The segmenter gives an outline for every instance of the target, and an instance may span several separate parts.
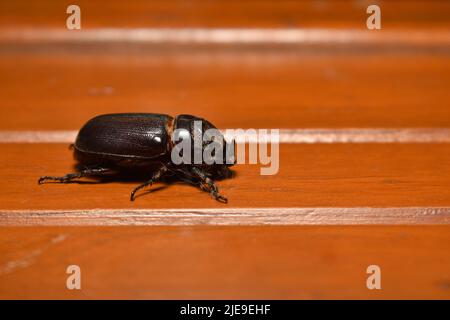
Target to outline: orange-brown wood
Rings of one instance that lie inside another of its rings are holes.
[[[426,143],[280,145],[280,172],[274,176],[260,176],[259,165],[236,165],[237,177],[217,183],[230,202],[223,206],[193,187],[180,184],[166,186],[160,183],[130,203],[128,194],[138,181],[36,185],[39,175],[58,175],[72,171],[74,162],[66,144],[5,143],[0,138],[0,298],[207,298],[227,299],[250,298],[272,299],[321,298],[450,298],[449,258],[450,154],[449,143]],[[191,113],[205,117],[221,128],[242,128],[335,129],[408,128],[442,138],[450,127],[450,65],[449,54],[450,1],[431,1],[158,1],[77,1],[82,11],[82,31],[66,31],[67,1],[0,1],[0,137],[29,134],[39,129],[51,136],[54,130],[76,130],[90,118],[100,113],[127,112]],[[140,28],[147,32],[169,28],[181,35],[186,28],[248,30],[273,28],[278,31],[299,30],[310,36],[317,30],[324,32],[285,46],[267,38],[263,44],[249,45],[239,41],[216,45],[213,38],[201,43],[167,43],[126,39]],[[366,30],[367,5],[376,3],[382,7],[382,30]],[[82,269],[82,291],[66,290],[66,268],[75,263]],[[374,263],[382,269],[382,291],[366,289],[366,268]],[[102,29],[114,32],[127,29],[121,38],[102,39]],[[301,226],[305,224],[386,224],[382,226]],[[92,226],[73,227],[82,224],[107,225],[117,223],[123,227]],[[418,226],[387,226],[394,223],[423,224]],[[295,226],[260,226],[260,224],[290,224]],[[46,227],[38,225],[64,224],[70,226]],[[229,226],[206,226],[201,224],[225,224]],[[129,226],[140,223],[160,226]],[[168,224],[194,224],[174,227]]]
[[[241,53],[232,51],[221,53],[184,53],[95,55],[4,55],[0,61],[0,130],[76,130],[90,118],[98,114],[114,112],[152,112],[173,114],[188,113],[203,116],[220,128],[339,128],[450,127],[449,93],[450,73],[450,61],[446,55],[416,54],[298,54],[278,52],[268,53]]]
[[[280,169],[277,175],[260,176],[260,165],[236,165],[236,178],[217,182],[221,190],[229,199],[228,207],[432,207],[450,207],[450,149],[448,144],[374,144],[284,145],[280,145]],[[0,174],[1,178],[0,209],[81,209],[104,208],[224,208],[223,204],[216,202],[205,193],[191,186],[181,184],[165,186],[156,183],[148,194],[144,191],[133,203],[129,201],[130,190],[139,182],[115,182],[104,184],[77,183],[69,184],[52,183],[41,185],[36,184],[38,177],[44,175],[60,175],[73,171],[72,152],[64,144],[1,144],[0,149]]]
[[[82,9],[82,23],[83,28],[107,27],[243,27],[347,27],[366,28],[366,9],[371,4],[377,4],[381,6],[383,19],[383,28],[413,27],[426,28],[440,27],[449,25],[450,4],[446,1],[437,0],[381,1],[354,1],[350,0],[328,1],[241,1],[237,0],[227,1],[152,1],[138,0],[125,5],[119,0],[105,2],[100,0],[78,0],[77,4]],[[7,28],[16,27],[52,27],[65,28],[66,10],[69,3],[62,1],[31,1],[1,1],[0,6],[0,25]]]
[[[450,241],[450,226],[389,227],[162,227],[30,228],[0,228],[0,299],[22,298],[91,299],[95,298],[158,299],[183,299],[192,298],[215,299],[305,299],[338,299],[347,298],[390,299],[394,298],[433,299],[450,299],[450,290],[448,245]],[[67,267],[73,264],[81,267],[81,291],[66,289]],[[366,270],[369,265],[378,265],[381,269],[381,290],[368,290],[366,286],[367,275]]]

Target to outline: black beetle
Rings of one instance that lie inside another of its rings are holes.
[[[228,143],[222,138],[222,148],[231,152],[224,153],[224,161],[220,163],[207,164],[203,162],[196,164],[174,164],[171,158],[171,152],[174,147],[173,133],[177,129],[184,130],[194,139],[195,122],[200,123],[203,131],[210,129],[217,129],[207,120],[191,115],[179,115],[174,118],[164,114],[140,113],[124,113],[122,114],[109,114],[97,116],[90,120],[81,128],[73,145],[74,157],[82,168],[75,173],[70,173],[63,176],[44,176],[39,179],[39,184],[46,180],[51,180],[65,183],[77,178],[88,176],[102,176],[114,173],[127,174],[132,171],[146,172],[149,176],[146,182],[136,187],[131,193],[130,200],[133,201],[138,190],[150,185],[166,176],[172,176],[179,180],[199,186],[203,190],[209,193],[215,199],[221,202],[227,202],[226,198],[220,194],[214,180],[232,177],[232,172],[228,167],[234,164],[234,141]],[[211,141],[202,141],[200,145],[202,150],[215,139]],[[192,152],[198,151],[193,144]]]

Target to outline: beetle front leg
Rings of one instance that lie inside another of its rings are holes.
[[[133,189],[130,196],[130,201],[134,201],[136,192],[150,185],[150,186],[155,182],[159,180],[168,170],[167,166],[163,165],[154,173],[151,179]]]
[[[110,169],[108,168],[97,167],[93,167],[91,168],[86,168],[80,171],[81,172],[71,173],[67,174],[63,176],[43,176],[39,178],[38,183],[38,184],[42,184],[43,182],[48,180],[61,182],[62,183],[66,183],[71,181],[75,179],[87,176],[91,176],[96,175],[103,174],[110,171]]]
[[[193,167],[191,171],[195,174],[198,179],[200,179],[200,187],[203,191],[207,192],[216,200],[223,203],[227,203],[228,201],[226,197],[222,196],[219,192],[218,188],[214,181],[210,178],[200,169],[196,167]]]

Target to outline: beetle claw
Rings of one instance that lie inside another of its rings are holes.
[[[42,185],[44,181],[49,180],[57,181],[61,183],[68,182],[66,181],[70,180],[65,177],[60,177],[48,176],[44,176],[39,178],[38,182],[39,186],[41,183]]]
[[[228,199],[220,194],[217,186],[211,179],[207,178],[205,181],[205,182],[200,183],[200,189],[204,191],[209,193],[216,201],[223,203],[228,203]]]
[[[215,197],[213,198],[219,202],[224,203],[226,203],[224,204],[228,203],[228,199],[225,197],[217,193],[216,193],[211,196]]]

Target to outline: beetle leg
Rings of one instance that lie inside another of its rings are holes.
[[[67,174],[63,176],[43,176],[39,178],[38,183],[38,184],[42,184],[43,182],[47,180],[58,181],[62,183],[66,183],[71,181],[71,180],[87,176],[102,174],[107,172],[111,170],[108,168],[94,167],[92,168],[86,168],[80,171],[81,172],[71,173]]]
[[[210,183],[201,182],[200,184],[200,188],[204,191],[207,192],[216,200],[223,203],[227,203],[228,201],[229,200],[218,192],[218,189],[214,182]]]
[[[167,166],[163,165],[156,171],[155,171],[151,179],[133,189],[130,196],[130,201],[134,201],[135,197],[135,193],[141,189],[146,187],[150,185],[150,186],[155,182],[159,180],[168,170]]]
[[[220,202],[227,203],[228,201],[226,197],[222,196],[219,192],[218,188],[214,181],[210,178],[200,169],[196,167],[192,167],[192,171],[200,180],[200,184],[199,182],[200,187],[203,191],[207,192],[216,200]]]

